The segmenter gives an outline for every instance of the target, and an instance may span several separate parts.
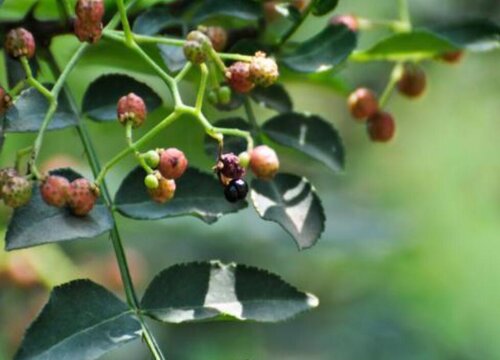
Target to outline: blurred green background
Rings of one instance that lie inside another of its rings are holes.
[[[322,197],[327,217],[326,230],[316,247],[299,253],[291,239],[275,224],[259,220],[252,208],[226,217],[210,227],[193,217],[153,222],[140,222],[118,217],[138,287],[143,290],[154,274],[174,263],[215,258],[262,267],[281,275],[285,280],[320,297],[320,307],[290,321],[273,325],[230,323],[211,323],[153,327],[169,359],[207,360],[218,359],[319,359],[500,359],[500,158],[500,52],[466,55],[461,64],[452,66],[436,62],[424,63],[430,84],[424,98],[412,102],[395,95],[388,105],[398,124],[397,138],[387,146],[369,143],[363,127],[353,122],[346,112],[345,99],[327,87],[295,80],[286,82],[297,110],[318,112],[340,129],[348,153],[346,173],[334,176],[326,169],[281,151],[285,169],[308,175]],[[108,237],[94,239],[42,247],[10,254],[0,252],[0,263],[12,273],[0,280],[0,359],[11,359],[25,328],[48,298],[45,287],[33,283],[52,284],[86,276],[121,292]],[[421,25],[480,16],[500,22],[500,6],[497,0],[409,0],[415,25]],[[43,153],[46,169],[70,164],[85,174],[91,174],[73,129],[48,134]],[[202,131],[182,122],[170,128],[165,136],[156,140],[156,146],[182,146],[193,164],[208,169],[211,161],[201,150]],[[351,64],[339,74],[353,86],[364,85],[382,91],[390,71],[390,63]],[[128,66],[135,59],[124,59],[118,48],[115,56],[102,56],[83,62],[69,79],[79,99],[90,80],[102,72],[104,66]],[[336,13],[351,12],[368,18],[391,18],[396,16],[396,1],[341,0]],[[89,124],[102,160],[107,159],[123,146],[122,132],[118,124]],[[33,135],[9,135],[0,157],[0,166],[12,163],[14,150],[30,144]],[[136,341],[109,355],[104,359],[148,359],[146,348]],[[328,21],[328,17],[308,21],[297,35],[297,39],[309,37]],[[130,158],[109,175],[113,190],[134,163]],[[73,40],[64,37],[53,44],[61,59],[71,53]],[[131,69],[162,89],[161,84],[137,64]],[[11,211],[1,205],[0,212],[0,232],[4,231]],[[361,34],[361,48],[366,46],[385,33]],[[166,109],[152,114],[149,126],[162,116]],[[272,113],[258,109],[259,119],[264,120]],[[5,73],[0,74],[0,83],[4,83]],[[212,120],[222,116],[212,112]]]

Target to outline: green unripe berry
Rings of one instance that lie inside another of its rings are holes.
[[[210,90],[207,96],[207,98],[210,103],[215,105],[219,103],[218,92],[214,90]]]
[[[225,105],[229,104],[231,100],[231,89],[227,86],[222,86],[223,87],[220,87],[217,96],[218,94],[218,100],[220,104]]]
[[[154,150],[151,150],[149,151],[143,155],[145,161],[148,166],[154,169],[155,168],[157,167],[160,161],[160,156],[158,152]]]
[[[158,188],[159,184],[159,182],[158,177],[154,174],[150,174],[145,177],[144,182],[145,186],[149,189],[154,189]]]
[[[249,153],[245,151],[246,152],[243,152],[238,155],[239,159],[239,164],[244,168],[248,168],[250,161],[250,157]]]

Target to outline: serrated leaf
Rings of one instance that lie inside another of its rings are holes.
[[[169,202],[162,204],[157,203],[151,200],[144,185],[145,171],[141,168],[137,167],[124,179],[116,195],[115,204],[118,211],[125,216],[136,219],[149,220],[191,215],[200,219],[209,224],[216,222],[222,215],[235,212],[246,207],[246,201],[233,204],[226,201],[223,194],[223,188],[215,177],[193,168],[188,168],[185,174],[176,181],[176,190],[175,197]]]
[[[312,0],[314,1],[312,5],[313,6],[312,13],[317,16],[321,16],[326,14],[332,11],[336,8],[338,4],[338,0]]]
[[[231,152],[238,154],[247,150],[246,140],[240,137],[230,136],[224,136],[224,153]],[[235,128],[240,130],[249,131],[251,126],[246,121],[241,118],[237,117],[233,117],[231,118],[227,118],[221,119],[215,122],[213,126],[224,128]],[[207,154],[211,157],[215,159],[217,155],[218,145],[211,136],[205,135],[205,150]]]
[[[286,54],[281,58],[281,62],[286,66],[292,70],[303,73],[310,73],[326,71],[334,68],[346,60],[351,53],[355,49],[357,42],[357,38],[356,34],[343,25],[329,25],[318,34],[302,43],[292,51]]]
[[[337,130],[329,123],[320,117],[315,115],[309,116],[297,113],[286,113],[273,117],[263,125],[264,132],[274,141],[282,145],[293,148],[306,154],[312,158],[321,162],[334,171],[339,171],[344,167],[345,159],[344,147],[340,136]]]
[[[129,76],[120,74],[108,74],[100,77],[91,84],[86,91],[83,100],[82,111],[92,119],[99,121],[117,121],[116,108],[119,98],[132,92],[141,97],[145,102],[149,113],[161,105],[162,99],[147,85]]]
[[[160,33],[161,31],[173,26],[177,27],[183,25],[183,21],[177,17],[173,16],[170,8],[164,6],[158,7],[154,7],[140,14],[134,22],[133,31],[138,34],[147,35],[154,35]]]
[[[28,329],[26,333],[20,348],[15,356],[15,360],[32,360],[57,359],[88,360],[97,359],[107,352],[139,337],[141,333],[141,327],[130,309],[114,295],[104,288],[88,280],[77,280],[57,287],[53,290],[47,303],[38,317]]]
[[[66,209],[57,208],[45,204],[41,197],[38,186],[34,186],[32,200],[25,206],[16,209],[10,222],[7,229],[6,240],[6,250],[12,250],[36,246],[48,243],[67,241],[86,238],[93,238],[110,230],[114,224],[110,213],[108,209],[102,202],[98,202],[90,213],[86,216],[82,217],[74,216]],[[71,181],[82,176],[70,169],[59,169],[50,173],[66,177]]]
[[[214,17],[220,17],[222,16],[237,19],[253,21],[258,19],[262,12],[261,6],[258,2],[251,0],[233,0],[229,1],[225,0],[205,0],[195,13],[193,17],[194,21],[198,23]]]
[[[29,88],[24,90],[9,109],[6,114],[5,128],[6,132],[38,132],[41,125],[48,110],[49,104],[46,98],[34,88]],[[57,109],[48,127],[48,130],[55,130],[77,125],[78,117],[73,111],[65,94],[62,91],[59,96]]]
[[[180,71],[184,67],[187,62],[187,60],[184,54],[182,47],[170,45],[157,45],[161,56],[165,64],[170,71],[176,73],[174,72]]]
[[[352,57],[359,61],[386,60],[398,61],[405,60],[421,60],[447,52],[457,50],[457,47],[448,40],[438,35],[426,30],[417,30],[412,32],[400,33],[392,35],[380,41],[368,50],[355,53]]]
[[[317,306],[319,301],[315,296],[301,292],[285,282],[278,276],[257,268],[233,264],[226,265],[216,261],[175,265],[165,270],[155,277],[146,291],[141,303],[147,315],[164,322],[177,323],[196,321],[221,320],[234,320],[268,322],[275,322],[284,320],[294,316],[299,313]]]
[[[278,223],[282,228],[290,234],[297,244],[298,248],[302,250],[311,247],[316,243],[324,229],[325,217],[323,208],[321,202],[314,189],[307,179],[289,174],[278,174],[273,180],[269,181],[254,179],[252,183],[251,196],[254,207],[261,218]]]
[[[251,93],[252,99],[260,105],[277,111],[281,113],[285,112],[289,112],[293,110],[292,100],[283,86],[279,84],[275,84],[268,87],[258,87],[254,89]]]
[[[466,48],[473,51],[485,51],[500,47],[500,26],[486,19],[481,19],[441,26],[433,28],[433,31],[457,46]]]

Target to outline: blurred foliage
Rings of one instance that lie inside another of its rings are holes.
[[[500,160],[498,156],[500,73],[498,69],[500,53],[467,56],[459,67],[435,63],[425,64],[431,84],[425,98],[413,103],[395,96],[389,105],[398,122],[398,138],[389,146],[378,146],[367,142],[363,127],[353,126],[345,108],[344,99],[321,84],[307,84],[291,78],[288,85],[297,110],[313,110],[335,124],[342,134],[348,151],[345,174],[339,176],[325,175],[324,169],[305,158],[300,163],[282,150],[285,169],[299,168],[311,178],[322,195],[328,220],[326,230],[316,248],[299,252],[278,227],[260,221],[251,209],[224,218],[210,227],[195,219],[172,219],[138,224],[133,220],[119,218],[126,244],[132,253],[131,268],[141,290],[153,274],[174,263],[215,258],[263,267],[294,280],[295,284],[316,294],[322,300],[319,309],[290,321],[274,325],[224,323],[180,325],[154,328],[172,359],[206,360],[215,359],[361,359],[500,359],[500,343],[496,340],[500,329],[500,265],[498,261],[500,225]],[[41,248],[14,253],[0,253],[0,267],[13,263],[22,264],[0,277],[0,359],[9,359],[19,343],[24,329],[47,298],[46,287],[85,275],[121,292],[110,244],[106,235],[94,240]],[[415,23],[436,23],[478,15],[500,18],[498,1],[432,0],[412,0],[411,5]],[[117,50],[114,56],[107,53],[82,63],[69,79],[76,95],[81,100],[86,86],[103,72],[102,64],[118,63],[153,81],[153,75]],[[77,139],[73,129],[48,134],[43,152],[47,167],[71,165],[84,174],[90,174],[80,147],[67,147],[68,139]],[[208,166],[210,158],[196,147],[203,139],[202,131],[180,122],[171,127],[169,133],[155,144],[183,147],[193,164]],[[376,89],[382,89],[390,68],[387,63],[349,64],[340,76],[349,85],[367,84]],[[110,158],[123,144],[118,124],[95,124],[88,122],[102,159]],[[395,16],[394,1],[376,2],[354,0],[340,2],[337,13],[354,13],[375,19]],[[1,165],[11,161],[14,149],[28,145],[34,136],[29,135],[10,135],[0,158]],[[108,355],[104,359],[147,359],[146,350],[137,342]],[[130,158],[110,174],[111,185],[115,191],[121,179],[132,167],[133,162]],[[308,38],[328,20],[324,18],[308,20],[296,38]],[[53,44],[62,58],[73,52],[70,40],[61,38]],[[0,210],[2,226],[8,221],[9,211],[3,206]],[[42,275],[41,284],[33,285],[30,270]],[[369,44],[375,35],[370,33],[360,37],[361,44]],[[257,117],[267,118],[269,110],[261,109]],[[153,112],[149,126],[159,119]],[[5,74],[0,72],[0,82],[4,82]]]

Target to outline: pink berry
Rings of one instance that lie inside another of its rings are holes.
[[[143,124],[147,116],[147,110],[146,105],[143,99],[139,96],[133,93],[129,93],[129,94],[120,98],[117,105],[117,116],[120,123],[124,125],[128,122],[132,122],[134,128],[138,127]]]
[[[85,216],[91,211],[94,206],[98,196],[98,191],[95,186],[88,180],[84,178],[80,178],[71,182],[68,188],[67,195],[67,204],[74,215],[81,216]]]
[[[353,15],[347,14],[349,15],[343,15],[335,16],[330,19],[330,24],[335,25],[343,25],[353,32],[357,32],[359,29],[359,25],[357,17]]]
[[[348,99],[348,106],[352,116],[359,120],[363,120],[371,116],[378,111],[378,102],[374,93],[370,90],[366,88],[359,88],[352,93],[351,93]]]
[[[0,115],[4,114],[7,110],[12,104],[12,99],[10,95],[8,94],[4,88],[0,86]]]
[[[250,64],[242,61],[237,61],[230,66],[227,70],[225,75],[228,82],[231,88],[237,92],[242,93],[246,93],[252,90],[255,85],[250,77]]]
[[[158,187],[152,189],[148,188],[148,192],[153,201],[160,203],[165,203],[169,201],[174,197],[176,186],[175,180],[171,179],[166,179],[160,175],[159,178]]]
[[[387,142],[392,139],[395,133],[395,123],[392,115],[386,112],[378,112],[373,115],[367,120],[367,129],[370,139],[375,142]]]
[[[176,148],[169,148],[165,150],[161,150],[160,155],[160,162],[158,166],[158,169],[163,177],[167,179],[177,179],[183,175],[188,166],[188,161],[183,152]]]
[[[255,176],[261,179],[267,180],[271,180],[275,176],[279,169],[279,161],[278,157],[276,153],[273,149],[268,146],[264,145],[260,145],[253,149],[250,155],[250,166]]]
[[[6,36],[5,45],[5,49],[9,55],[15,58],[20,58],[21,56],[25,56],[28,58],[32,58],[35,53],[36,47],[34,38],[31,32],[23,28],[16,28],[9,31]]]
[[[40,186],[40,191],[42,199],[49,205],[57,207],[62,207],[66,205],[67,201],[67,197],[68,189],[70,185],[69,181],[65,177],[55,175],[51,175],[44,180]]]

